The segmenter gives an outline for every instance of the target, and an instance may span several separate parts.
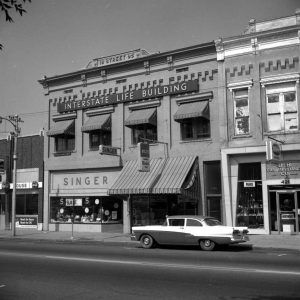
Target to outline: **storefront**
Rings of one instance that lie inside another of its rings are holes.
[[[119,195],[129,201],[130,215],[130,222],[131,226],[146,225],[162,224],[165,220],[166,215],[174,215],[185,214],[196,215],[201,201],[199,168],[197,156],[182,156],[180,157],[159,158],[150,160],[150,169],[146,172],[139,171],[139,164],[138,160],[128,161],[125,165],[117,179],[113,185],[109,190],[109,195]]]
[[[70,231],[73,226],[73,231],[106,232],[104,231],[123,232],[123,203],[120,198],[113,196],[108,196],[107,191],[112,184],[119,173],[119,171],[114,170],[94,171],[74,172],[51,172],[51,185],[49,199],[49,231]]]
[[[225,201],[224,202],[226,218],[226,223],[235,226],[248,226],[250,233],[285,234],[299,234],[300,224],[300,160],[296,160],[291,158],[300,158],[295,150],[299,150],[299,145],[282,145],[284,155],[276,162],[270,162],[266,161],[266,147],[249,147],[241,149],[227,149],[222,150],[222,163]]]

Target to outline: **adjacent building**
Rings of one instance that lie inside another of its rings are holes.
[[[284,232],[299,233],[300,211],[300,162],[299,99],[300,91],[299,87],[300,71],[299,61],[300,45],[300,10],[295,15],[267,21],[258,22],[251,20],[247,29],[242,35],[216,40],[217,57],[219,69],[219,88],[218,101],[222,107],[220,119],[223,141],[221,152],[222,170],[222,179],[224,195],[223,201],[226,213],[226,224],[249,226],[252,232],[263,233],[279,233]]]
[[[44,138],[42,134],[40,135],[24,136],[18,137],[17,146],[17,158],[16,191],[16,227],[33,228],[42,229],[43,221],[43,202],[44,194],[43,190],[44,174],[43,168]],[[11,228],[11,223],[13,180],[13,159],[14,139],[10,136],[6,139],[0,140],[0,225],[1,229],[7,229]]]

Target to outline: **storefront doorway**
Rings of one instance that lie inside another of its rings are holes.
[[[279,233],[299,234],[300,210],[299,204],[300,200],[300,191],[294,190],[272,190],[269,192],[270,206],[270,219],[271,231]]]

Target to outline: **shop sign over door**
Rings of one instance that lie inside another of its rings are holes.
[[[51,193],[62,194],[79,194],[88,192],[90,193],[94,192],[98,194],[107,194],[107,190],[109,189],[115,180],[119,173],[118,171],[96,172],[72,173],[53,173],[51,179]]]
[[[296,178],[300,178],[300,161],[284,161],[280,163],[267,163],[266,168],[266,176],[267,180],[290,178],[288,179]]]

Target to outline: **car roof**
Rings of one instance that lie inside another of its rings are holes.
[[[173,219],[191,218],[196,219],[201,221],[207,218],[211,218],[211,217],[199,215],[170,215],[172,216],[167,216],[168,219],[172,218]]]

